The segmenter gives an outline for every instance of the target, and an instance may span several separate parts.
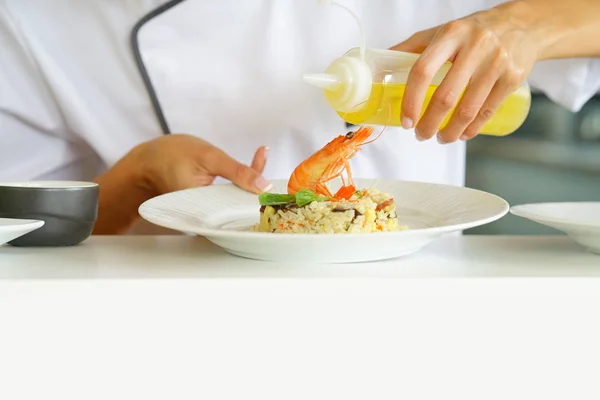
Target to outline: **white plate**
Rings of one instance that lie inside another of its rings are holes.
[[[0,246],[19,237],[38,229],[44,225],[44,221],[34,220],[16,219],[0,218]]]
[[[566,233],[569,237],[592,252],[600,255],[600,202],[565,202],[561,203],[548,203],[528,204],[511,207],[511,213],[517,216],[522,217]]]
[[[251,232],[250,227],[259,221],[259,205],[257,196],[241,190],[230,184],[209,186],[170,193],[153,198],[141,205],[139,212],[144,219],[157,225],[184,232],[203,236],[232,254],[249,258],[272,261],[334,263],[369,261],[393,258],[415,252],[443,234],[482,225],[496,220],[508,213],[509,207],[506,201],[494,195],[473,189],[443,185],[416,182],[357,179],[355,183],[358,188],[368,188],[375,184],[377,189],[394,195],[400,225],[409,225],[410,231],[351,234],[280,234]],[[286,181],[275,181],[272,192],[286,193]],[[337,186],[331,183],[330,188],[337,191]]]

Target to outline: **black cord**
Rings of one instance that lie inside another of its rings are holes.
[[[161,106],[142,58],[139,46],[138,35],[142,26],[154,18],[186,0],[172,0],[156,8],[146,15],[136,23],[131,32],[130,41],[133,54],[140,73],[150,98],[159,123],[164,134],[170,134],[171,132],[163,112]]]

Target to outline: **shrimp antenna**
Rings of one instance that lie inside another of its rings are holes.
[[[388,109],[388,118],[382,129],[378,135],[373,139],[369,141],[363,143],[358,146],[361,146],[372,143],[378,139],[382,134],[390,123],[392,115],[392,111],[391,104],[385,99],[380,99],[374,98],[376,99],[370,99],[359,103],[353,106],[352,109],[364,104],[372,101],[379,100],[383,102],[387,105]],[[345,119],[345,116],[350,112],[346,112],[341,118]]]
[[[360,145],[361,146],[372,143],[378,139],[382,134],[385,130],[389,124],[391,119],[392,113],[391,105],[390,104],[387,100],[383,99],[381,100],[387,105],[388,109],[388,118],[385,125],[383,127],[379,134],[373,139],[369,141],[365,142]]]

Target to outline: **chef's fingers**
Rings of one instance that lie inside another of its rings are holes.
[[[480,132],[483,127],[496,112],[502,103],[512,90],[505,80],[501,79],[496,83],[488,97],[481,108],[477,116],[469,125],[461,136],[460,140],[469,140],[475,137]]]
[[[440,28],[438,27],[433,28],[418,32],[409,37],[408,39],[390,48],[392,50],[413,53],[422,53],[426,48],[437,31]]]
[[[455,61],[440,85],[436,88],[426,109],[415,129],[421,139],[428,139],[434,136],[455,108],[473,75],[481,64],[483,57],[480,47],[468,45],[462,48],[457,55]],[[461,115],[462,119],[470,118],[472,120],[476,115]],[[438,135],[438,142],[445,143],[443,136]],[[472,114],[471,110],[466,110]],[[477,110],[473,113],[476,114]]]
[[[458,47],[458,41],[457,37],[449,36],[443,27],[438,33],[441,39],[437,40],[437,34],[433,39],[429,46],[425,49],[421,55],[412,67],[407,78],[406,86],[402,101],[401,110],[401,121],[402,125],[406,130],[414,127],[416,122],[420,119],[425,98],[430,85],[433,78],[441,66],[454,55]],[[415,131],[417,137],[421,136],[418,131]],[[431,132],[430,137],[436,132]]]
[[[238,187],[253,193],[260,193],[271,190],[272,186],[258,171],[249,166],[243,164],[234,159],[219,149],[213,148],[207,155],[207,166],[211,173],[222,177],[229,180]]]
[[[262,174],[266,165],[269,148],[265,146],[262,146],[257,149],[252,162],[251,167],[252,168],[259,173]]]
[[[452,115],[446,127],[438,133],[438,141],[441,143],[451,143],[457,140],[464,132],[467,127],[482,113],[486,115],[491,111],[483,107],[487,99],[494,87],[496,83],[505,70],[507,65],[507,58],[503,56],[498,52],[488,58],[488,61],[484,62],[473,75],[458,105]]]

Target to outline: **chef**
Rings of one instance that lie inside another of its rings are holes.
[[[0,180],[94,180],[100,183],[100,207],[96,233],[126,233],[138,219],[137,206],[150,197],[170,191],[228,180],[255,194],[270,188],[270,179],[287,178],[296,165],[335,136],[347,132],[346,124],[327,106],[321,92],[301,81],[301,73],[324,70],[330,62],[361,42],[356,22],[346,12],[311,1],[273,0],[87,0],[0,0]],[[527,79],[530,85],[570,110],[577,111],[600,87],[600,2],[593,0],[521,0],[508,2],[477,0],[430,0],[394,1],[340,0],[359,15],[364,26],[368,46],[423,53],[410,75],[402,113],[403,128],[391,129],[352,160],[354,176],[412,180],[464,185],[465,165],[465,140],[472,139],[508,93]],[[455,63],[422,119],[418,119],[425,90],[434,71],[447,59]],[[439,132],[440,121],[458,103],[458,110],[449,126]],[[460,104],[456,95],[467,89]]]

